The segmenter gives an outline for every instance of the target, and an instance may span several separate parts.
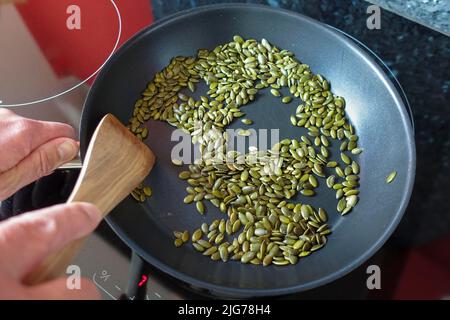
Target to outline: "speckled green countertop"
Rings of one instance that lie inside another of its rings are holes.
[[[450,0],[369,0],[370,3],[376,4],[385,9],[393,12],[438,31],[450,36]]]

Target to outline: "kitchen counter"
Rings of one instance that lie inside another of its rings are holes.
[[[375,0],[369,0],[369,2],[376,4],[387,10],[391,11],[405,17],[417,22],[450,36],[450,2],[446,0]]]
[[[181,10],[207,4],[237,2],[259,3],[295,11],[340,29],[360,40],[381,57],[397,77],[402,85],[411,104],[415,125],[417,156],[417,170],[414,190],[410,204],[401,223],[390,242],[397,246],[415,246],[450,234],[450,207],[448,197],[450,190],[449,168],[450,164],[450,120],[449,103],[450,37],[385,10],[381,9],[381,30],[369,30],[366,26],[367,8],[371,3],[355,0],[295,1],[279,0],[236,1],[198,0],[153,0],[152,4],[156,20]]]

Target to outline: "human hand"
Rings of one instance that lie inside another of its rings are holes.
[[[0,299],[99,299],[100,295],[94,284],[86,279],[81,279],[81,289],[67,289],[65,277],[34,286],[26,286],[23,282],[24,278],[35,268],[40,265],[45,258],[51,254],[58,251],[71,242],[87,235],[92,232],[101,220],[101,212],[94,206],[87,203],[74,203],[55,206],[17,216],[0,223]]]
[[[0,201],[6,199],[20,189],[43,176],[48,175],[59,166],[73,159],[77,154],[79,146],[75,138],[75,132],[73,128],[66,124],[51,122],[38,121],[21,117],[9,110],[0,108]]]
[[[24,278],[50,254],[57,251],[72,241],[83,237],[93,231],[101,219],[101,215],[98,209],[90,204],[77,203],[56,206],[24,214],[7,220],[0,224],[0,284],[0,299],[83,299],[98,298],[99,294],[94,285],[86,280],[81,280],[81,290],[68,290],[64,278],[33,286],[27,286],[23,284]],[[65,124],[27,119],[19,116],[7,109],[0,109],[0,201],[7,198],[23,187],[43,176],[50,174],[54,169],[75,157],[79,148],[73,128]]]

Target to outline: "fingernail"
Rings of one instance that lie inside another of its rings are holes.
[[[68,161],[73,159],[76,155],[78,151],[78,147],[77,146],[74,142],[70,141],[66,141],[64,142],[58,146],[58,152],[61,161]]]

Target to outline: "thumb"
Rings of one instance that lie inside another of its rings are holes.
[[[80,279],[80,288],[73,289],[69,289],[65,278],[60,278],[55,280],[44,283],[27,289],[27,298],[33,300],[37,299],[38,300],[97,300],[101,298],[101,296],[97,288],[94,283],[89,280],[84,278]]]
[[[45,258],[51,254],[61,249],[74,240],[79,239],[87,235],[94,230],[102,218],[101,212],[94,205],[86,203],[72,203],[70,204],[59,205],[27,213],[7,220],[0,224],[0,251],[3,257],[7,257],[3,267],[8,274],[15,279],[20,281],[35,268],[40,265]]]
[[[77,141],[67,138],[57,138],[42,145],[36,149],[16,166],[9,170],[0,174],[0,200],[7,198],[25,186],[40,178],[49,174],[59,166],[73,159],[77,154],[79,148]]]

